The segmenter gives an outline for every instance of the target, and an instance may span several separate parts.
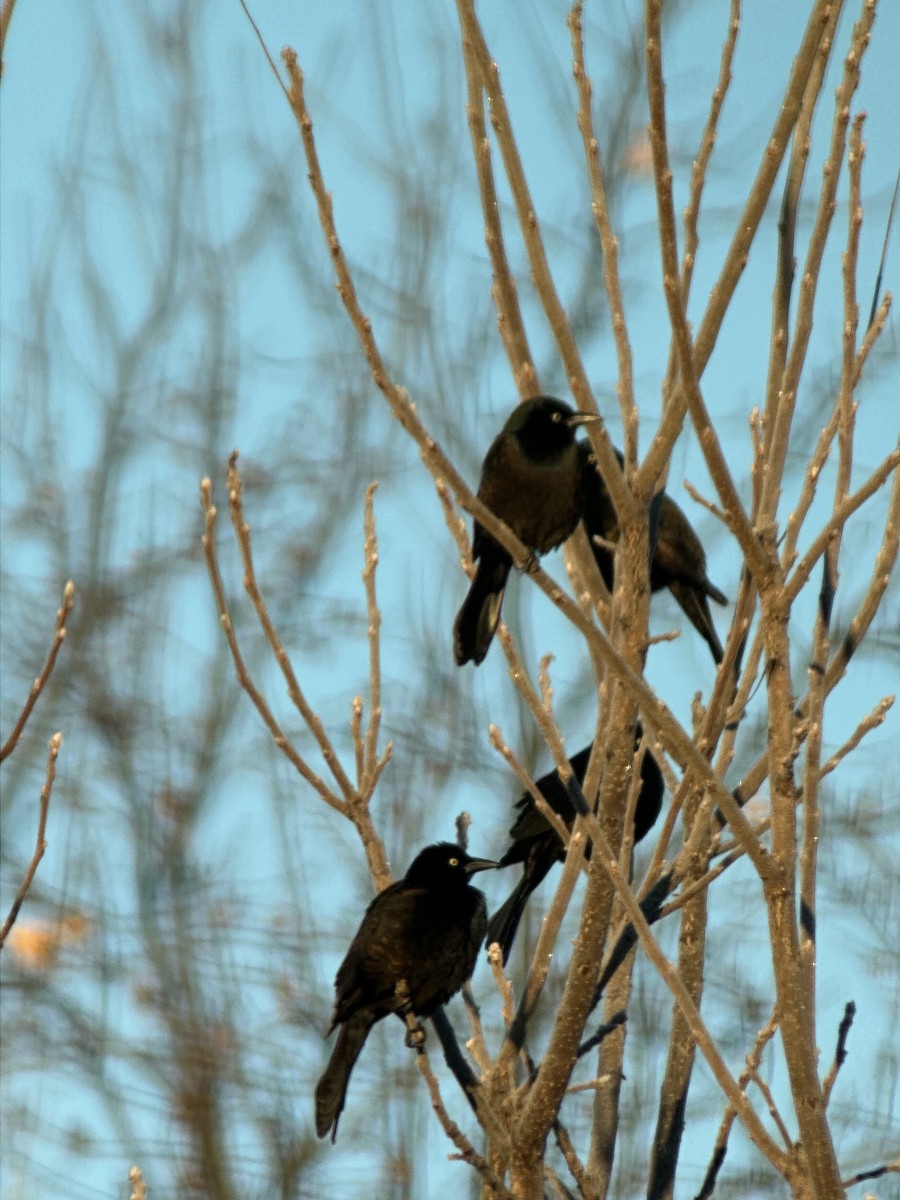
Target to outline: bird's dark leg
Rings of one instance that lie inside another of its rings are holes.
[[[408,983],[405,979],[401,979],[395,986],[395,995],[397,1003],[396,1012],[405,1023],[407,1027],[405,1042],[407,1047],[422,1052],[424,1047],[426,1037],[425,1030],[412,1011],[411,1001]]]

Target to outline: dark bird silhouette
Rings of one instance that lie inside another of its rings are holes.
[[[650,583],[653,593],[668,587],[691,622],[707,643],[717,666],[723,659],[723,649],[711,617],[709,598],[724,606],[728,599],[709,579],[706,572],[706,555],[700,540],[683,511],[667,493],[662,492],[655,515],[656,535],[650,570]],[[612,591],[614,584],[614,556],[611,550],[594,542],[595,535],[610,543],[618,542],[619,528],[614,507],[606,487],[595,466],[595,458],[588,443],[579,446],[586,478],[584,522],[598,567],[607,587]],[[622,454],[616,451],[620,464],[624,461]]]
[[[488,924],[487,944],[500,943],[506,964],[527,900],[555,863],[564,859],[565,851],[557,833],[537,808],[527,791],[516,803],[519,813],[510,831],[512,844],[500,860],[499,867],[520,863],[524,864],[522,877],[505,903],[493,914]],[[653,756],[648,751],[643,757],[641,769],[641,788],[636,803],[634,823],[634,844],[640,842],[655,824],[661,810],[664,787],[663,775]],[[570,830],[574,825],[575,811],[568,792],[555,768],[536,782],[539,790],[553,811],[560,815]],[[588,745],[569,760],[578,783],[583,783],[592,747]],[[642,735],[638,725],[636,745]]]
[[[498,866],[496,862],[471,857],[456,844],[442,843],[425,847],[413,861],[404,878],[385,888],[370,904],[335,979],[336,1002],[330,1032],[341,1026],[330,1060],[316,1087],[316,1132],[322,1138],[330,1132],[334,1142],[352,1070],[373,1025],[389,1014],[430,1016],[465,984],[472,974],[486,929],[487,916],[484,895],[468,883],[474,873]],[[403,1004],[397,990],[402,980],[408,989],[408,1004]]]
[[[575,529],[583,512],[586,481],[575,438],[576,427],[595,419],[594,415],[574,411],[567,403],[551,397],[539,396],[521,403],[513,411],[485,456],[477,495],[482,502],[507,525],[532,552],[542,555],[563,543]],[[476,522],[474,526],[473,557],[477,564],[476,574],[454,624],[454,652],[456,664],[462,665],[471,660],[477,665],[483,661],[498,625],[505,586],[512,563],[511,556]]]

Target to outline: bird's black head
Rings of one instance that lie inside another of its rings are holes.
[[[504,427],[504,432],[516,437],[525,453],[532,458],[552,458],[574,444],[577,426],[597,419],[593,414],[575,411],[564,401],[548,396],[539,396],[524,401],[513,410]]]
[[[457,845],[452,843],[439,843],[427,847],[420,852],[409,867],[405,877],[405,882],[422,887],[441,889],[466,886],[472,874],[481,871],[494,868],[499,864],[490,860],[473,858]]]

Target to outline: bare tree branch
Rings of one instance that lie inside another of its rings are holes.
[[[62,739],[62,734],[57,731],[50,740],[45,782],[41,790],[39,815],[35,849],[21,885],[0,931],[0,951],[2,949],[8,934],[15,922],[32,883],[38,867],[47,847],[45,836],[50,797],[55,777],[56,763]]]
[[[74,606],[75,590],[74,582],[68,581],[64,588],[62,604],[57,613],[55,633],[44,666],[33,684],[27,700],[10,734],[0,750],[0,762],[6,759],[16,747],[34,707],[53,671],[58,655],[67,632],[67,622]]]

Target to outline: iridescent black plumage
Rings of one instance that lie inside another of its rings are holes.
[[[442,843],[424,848],[412,863],[404,878],[384,889],[370,904],[335,979],[336,1003],[330,1031],[340,1025],[338,1039],[315,1091],[317,1136],[324,1137],[330,1132],[334,1141],[352,1069],[373,1025],[390,1013],[401,1013],[396,987],[403,980],[408,988],[408,1009],[418,1016],[428,1017],[455,994],[471,976],[486,930],[486,906],[483,894],[468,883],[472,874],[498,865],[492,861],[472,858],[456,844]]]
[[[556,398],[541,396],[527,400],[515,408],[485,456],[477,496],[533,553],[544,554],[562,543],[574,532],[583,511],[586,481],[574,433],[578,426],[596,418],[576,411]],[[472,548],[477,571],[454,625],[454,657],[458,666],[472,660],[477,665],[484,659],[499,622],[504,590],[512,563],[511,555],[475,522]]]
[[[653,592],[668,588],[692,623],[707,643],[716,664],[722,661],[723,650],[710,613],[709,598],[726,605],[728,599],[709,579],[706,573],[706,555],[700,540],[683,511],[667,493],[662,493],[655,516],[656,536],[650,567],[650,585]],[[614,556],[612,551],[594,540],[597,536],[609,543],[618,542],[619,530],[614,507],[605,484],[596,469],[594,457],[589,444],[583,443],[579,446],[586,482],[584,522],[599,570],[608,588],[612,591],[614,583]],[[624,457],[617,451],[620,463]]]
[[[510,831],[511,846],[499,861],[501,867],[521,862],[524,867],[522,877],[504,904],[493,914],[488,924],[487,945],[498,942],[502,948],[504,964],[508,959],[517,929],[528,899],[556,862],[565,858],[564,848],[556,832],[537,808],[527,791],[516,803],[519,814]],[[645,751],[641,768],[642,785],[636,802],[634,824],[634,844],[639,843],[654,825],[661,810],[665,781],[653,756]],[[574,822],[575,811],[567,790],[555,768],[535,783],[552,810],[560,815],[570,830]],[[592,748],[590,744],[569,759],[575,778],[582,784]]]

